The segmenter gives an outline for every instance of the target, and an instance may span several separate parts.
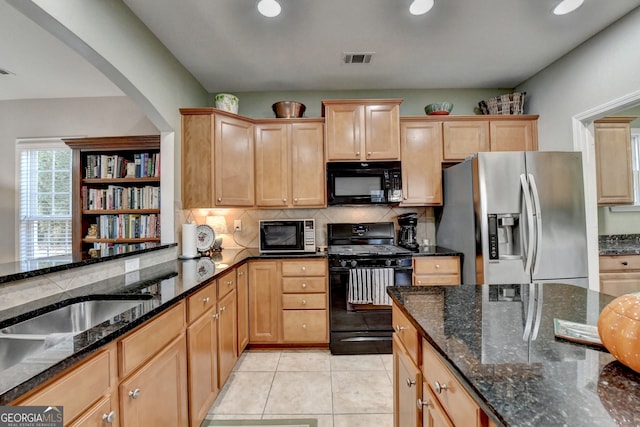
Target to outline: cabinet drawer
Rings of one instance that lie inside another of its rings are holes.
[[[457,274],[430,275],[424,275],[413,274],[413,284],[417,286],[442,285],[460,285],[460,276]]]
[[[459,274],[459,257],[417,257],[413,259],[413,264],[414,274],[418,275],[425,274]]]
[[[326,276],[327,272],[327,266],[325,260],[319,260],[302,259],[298,260],[286,260],[282,261],[282,276]]]
[[[188,298],[187,301],[188,323],[191,323],[206,311],[216,306],[216,283],[215,281]]]
[[[328,342],[328,319],[327,310],[286,310],[282,312],[283,324],[283,336],[285,342],[313,342],[324,343]]]
[[[32,405],[37,406],[64,406],[64,419],[71,420],[77,417],[88,409],[102,397],[109,394],[110,389],[115,389],[117,376],[116,369],[116,350],[114,346],[110,346],[79,366],[61,377],[55,379],[54,382],[22,401],[15,403],[24,406]]]
[[[327,300],[326,294],[282,294],[282,308],[286,310],[293,309],[327,309],[326,299]]]
[[[185,308],[184,303],[180,302],[179,304],[163,313],[158,318],[148,322],[118,342],[119,352],[119,372],[121,378],[126,376],[132,372],[140,365],[152,356],[167,346],[167,344],[185,330]]]
[[[411,357],[414,363],[419,364],[419,345],[420,343],[417,330],[395,304],[392,307],[392,325],[397,336],[405,347],[409,356]]]
[[[440,403],[456,426],[478,426],[483,424],[482,419],[482,413],[477,405],[445,365],[430,345],[426,341],[422,340],[422,370],[425,382],[427,383]]]
[[[617,255],[613,256],[600,256],[599,261],[600,271],[611,271],[616,272],[640,269],[640,255]]]
[[[230,272],[223,275],[218,278],[218,299],[223,297],[236,288],[236,273],[235,269]]]
[[[326,277],[282,277],[282,291],[286,293],[296,292],[294,293],[306,292],[315,293],[322,292],[326,292],[327,288],[326,281],[327,283]]]
[[[117,400],[113,401],[112,395],[108,395],[103,398],[90,409],[87,411],[79,418],[69,425],[70,427],[109,426],[119,426]],[[114,417],[113,421],[109,422],[102,418],[105,416],[109,416],[110,414]],[[65,407],[65,418],[67,412]]]

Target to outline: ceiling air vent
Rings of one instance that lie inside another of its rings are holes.
[[[13,74],[13,73],[5,69],[0,68],[0,75],[8,75]]]
[[[374,53],[373,52],[369,53],[344,53],[344,63],[349,64],[368,64],[371,60]]]

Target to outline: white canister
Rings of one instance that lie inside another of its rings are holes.
[[[238,113],[239,101],[238,97],[234,95],[225,93],[220,93],[215,95],[214,99],[216,108],[236,114]]]

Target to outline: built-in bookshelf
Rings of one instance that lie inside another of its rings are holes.
[[[116,250],[124,245],[160,242],[160,136],[119,136],[65,139],[65,143],[73,150],[73,175],[72,179],[73,197],[73,253],[83,253],[110,248]]]

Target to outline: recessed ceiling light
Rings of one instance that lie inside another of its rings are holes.
[[[421,15],[425,14],[432,8],[434,4],[434,0],[414,0],[410,6],[409,10],[412,15]]]
[[[553,13],[556,15],[563,15],[571,12],[575,10],[583,4],[584,0],[563,0],[554,8]]]
[[[275,0],[260,0],[257,6],[259,11],[263,16],[268,17],[274,17],[279,15],[281,11],[281,7],[279,3]]]

